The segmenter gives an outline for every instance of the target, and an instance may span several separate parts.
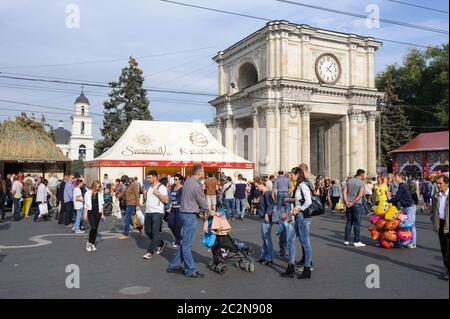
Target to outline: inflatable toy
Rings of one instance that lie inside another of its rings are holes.
[[[384,216],[388,210],[389,208],[387,202],[380,202],[378,206],[373,207],[373,210],[376,215],[380,216]]]
[[[383,238],[383,239],[380,240],[381,247],[383,247],[388,249],[393,247],[393,243]]]
[[[404,242],[406,241],[410,241],[412,238],[412,232],[410,230],[404,229],[400,229],[397,231],[397,235],[400,240]]]
[[[384,231],[382,234],[383,239],[393,242],[396,242],[398,239],[397,233],[394,231]]]
[[[397,218],[401,221],[402,221],[402,222],[407,220],[408,218],[409,217],[405,214],[402,214],[401,211]]]
[[[376,226],[377,230],[381,231],[384,227],[388,221],[384,220],[385,219],[381,219],[377,222]]]
[[[411,223],[407,220],[405,221],[400,223],[399,227],[403,229],[410,230],[413,228],[413,224]]]
[[[376,216],[371,216],[369,220],[370,222],[371,223],[375,225],[376,225],[376,224],[381,218],[380,216],[374,215]]]
[[[400,220],[396,220],[391,220],[386,223],[384,227],[385,230],[389,231],[393,231],[397,229],[398,228],[400,224]]]
[[[379,239],[381,234],[376,228],[377,227],[371,227],[370,226],[369,231],[371,234],[372,241],[373,240],[377,240]]]
[[[395,206],[391,204],[389,204],[389,207],[386,213],[385,214],[384,218],[387,220],[392,220],[396,219],[399,214],[399,212]]]

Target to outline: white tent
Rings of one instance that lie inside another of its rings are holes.
[[[249,179],[253,178],[253,172],[254,164],[232,153],[214,138],[204,124],[199,122],[135,121],[131,123],[119,140],[108,150],[100,156],[91,161],[86,162],[86,176],[89,182],[98,179],[102,179],[106,172],[110,178],[117,178],[122,175],[135,176],[142,180],[147,172],[152,169],[156,169],[160,173],[172,174],[179,172],[187,176],[190,172],[190,167],[195,163],[200,163],[204,166],[206,171],[224,171],[226,175],[235,177],[240,173]]]

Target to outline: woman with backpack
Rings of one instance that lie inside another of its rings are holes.
[[[294,278],[295,272],[295,259],[296,253],[295,246],[296,236],[299,236],[302,246],[304,249],[304,265],[303,272],[297,277],[300,279],[311,278],[312,249],[310,241],[310,230],[311,217],[308,213],[308,210],[312,203],[312,191],[309,186],[303,170],[298,167],[294,167],[291,171],[291,178],[297,183],[293,195],[295,201],[294,208],[289,213],[295,217],[295,223],[294,227],[295,231],[291,231],[288,235],[288,244],[289,260],[286,271],[280,275],[283,277],[287,277]]]

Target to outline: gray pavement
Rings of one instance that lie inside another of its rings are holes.
[[[344,247],[343,242],[343,232],[345,220],[335,215],[327,214],[314,218],[311,227],[314,268],[311,280],[284,279],[279,276],[286,266],[286,262],[277,258],[272,268],[257,264],[255,273],[247,273],[236,267],[231,267],[228,273],[221,276],[209,270],[207,266],[211,254],[201,243],[201,229],[200,224],[193,254],[199,271],[207,275],[202,279],[192,279],[176,274],[169,274],[165,271],[174,251],[168,244],[162,255],[147,261],[141,259],[149,240],[135,232],[128,241],[120,241],[116,238],[124,222],[111,217],[99,229],[103,233],[97,245],[98,251],[94,253],[87,253],[84,248],[87,235],[75,235],[54,221],[38,223],[28,220],[0,223],[0,298],[223,298],[230,299],[251,298],[409,298],[449,298],[449,282],[441,278],[443,267],[437,236],[432,229],[427,215],[417,215],[418,239],[418,249],[378,249],[369,238],[367,217],[364,221],[362,229],[363,241],[370,245],[364,248]],[[258,257],[261,245],[258,219],[252,216],[244,221],[233,221],[232,237],[249,244],[256,250],[254,257]],[[374,263],[380,267],[380,289],[370,289],[366,288],[366,266]],[[67,289],[66,284],[66,267],[71,264],[79,265],[80,272],[80,288]],[[167,241],[172,241],[172,235],[164,224],[163,238]],[[274,234],[275,248],[279,241]],[[297,242],[297,258],[299,255],[299,246]]]

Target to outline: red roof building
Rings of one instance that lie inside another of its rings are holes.
[[[442,132],[422,133],[404,145],[390,152],[392,156],[392,166],[393,172],[401,172],[408,176],[419,177],[427,177],[432,174],[438,172],[444,173],[449,171],[449,131],[440,131]]]

